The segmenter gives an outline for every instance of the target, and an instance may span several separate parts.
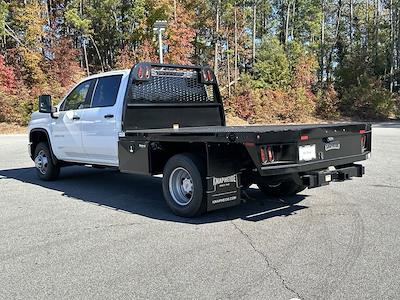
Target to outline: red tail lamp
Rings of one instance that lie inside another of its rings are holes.
[[[305,141],[309,140],[309,136],[307,135],[301,135],[300,138],[301,141]]]
[[[267,148],[267,152],[268,162],[272,162],[274,159],[273,151],[271,147],[269,145]]]
[[[260,150],[260,154],[261,162],[264,163],[265,163],[267,159],[266,158],[265,148],[263,147],[261,147]]]
[[[361,146],[364,150],[366,147],[366,136],[362,136],[360,140]]]
[[[143,77],[143,68],[144,67],[140,66],[138,68],[137,74],[138,78],[142,79]]]
[[[213,80],[213,76],[211,70],[208,70],[207,73],[207,80],[210,82],[214,81]]]
[[[147,79],[151,78],[150,77],[150,68],[146,68],[145,77]]]
[[[263,164],[273,162],[274,160],[274,155],[273,148],[270,146],[260,147],[260,155],[261,161]]]

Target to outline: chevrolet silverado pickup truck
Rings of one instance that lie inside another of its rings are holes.
[[[60,172],[60,168],[71,165],[87,165],[95,167],[113,167],[127,173],[153,175],[163,174],[162,184],[163,194],[167,204],[175,214],[186,217],[192,217],[206,212],[239,204],[242,200],[241,191],[256,183],[264,194],[281,197],[296,194],[307,188],[314,188],[326,185],[331,182],[348,180],[353,177],[363,177],[364,167],[356,162],[367,159],[371,151],[371,124],[360,123],[305,125],[226,126],[223,104],[215,75],[209,67],[160,64],[142,62],[134,65],[132,69],[103,73],[85,78],[74,87],[57,106],[53,106],[49,95],[39,96],[39,111],[33,113],[29,125],[29,153],[34,162],[39,178],[43,180],[55,180]]]

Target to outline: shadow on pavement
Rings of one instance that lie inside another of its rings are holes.
[[[296,205],[307,196],[301,195],[290,197],[285,197],[285,201],[275,198],[267,198],[257,189],[249,189],[247,193],[250,199],[241,205],[208,213],[201,217],[188,219],[175,216],[168,208],[162,195],[161,178],[137,175],[123,174],[116,171],[105,169],[97,169],[74,166],[62,169],[59,179],[51,182],[42,181],[37,178],[35,167],[25,168],[0,170],[0,181],[5,178],[9,178],[36,185],[61,192],[63,196],[68,197],[73,201],[84,201],[116,210],[140,215],[155,219],[176,222],[195,224],[209,223],[230,220],[241,218],[250,221],[258,221],[276,217],[285,217],[293,215],[298,211],[307,208],[306,206]]]

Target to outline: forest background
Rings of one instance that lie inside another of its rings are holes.
[[[37,97],[41,94],[51,94],[56,103],[78,81],[85,76],[109,70],[131,67],[137,61],[158,61],[157,39],[153,27],[155,20],[168,20],[168,26],[164,35],[164,58],[167,63],[210,65],[214,70],[220,85],[228,118],[234,122],[259,123],[308,122],[324,120],[358,119],[379,120],[400,117],[400,0],[146,0],[38,0],[10,1],[0,0],[0,123],[26,125],[31,112],[37,109]]]

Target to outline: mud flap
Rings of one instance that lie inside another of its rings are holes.
[[[219,144],[209,144],[207,148],[207,176],[206,180],[207,190],[207,211],[234,206],[241,203],[241,194],[240,171],[237,165],[237,161],[238,160],[226,153],[232,153],[227,145]]]
[[[209,211],[228,207],[237,205],[241,202],[240,195],[240,178],[239,174],[234,174],[223,177],[207,177],[207,210]]]

